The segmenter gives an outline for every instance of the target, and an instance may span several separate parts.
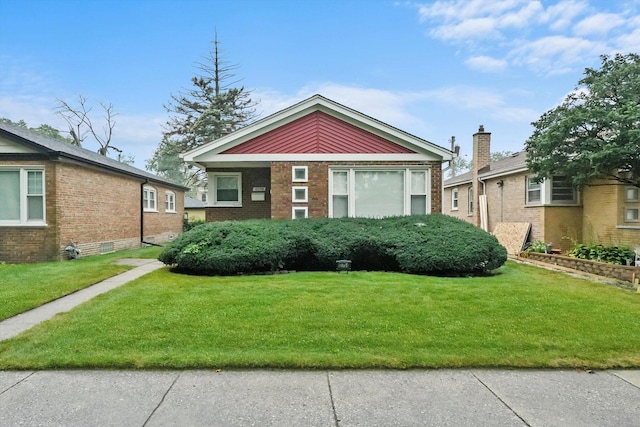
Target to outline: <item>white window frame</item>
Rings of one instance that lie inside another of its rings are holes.
[[[292,166],[292,182],[308,182],[308,166]],[[303,175],[305,175],[301,178],[296,178],[296,172],[299,171],[303,171]]]
[[[296,217],[296,213],[299,212],[303,212],[304,216],[303,218],[308,218],[308,207],[306,206],[293,206],[292,209],[292,219],[300,219]]]
[[[535,182],[535,177],[531,176],[526,176],[525,179],[526,194],[525,195],[525,205],[541,205],[543,198],[543,193],[544,181],[539,182]],[[531,198],[531,192],[538,192],[538,196],[537,200]]]
[[[459,192],[458,188],[453,188],[451,191],[451,210],[454,211],[458,211],[459,209]]]
[[[430,188],[426,186],[430,183],[429,174],[426,170],[422,170],[410,169],[407,173],[408,177],[409,205],[409,215],[413,214],[412,210],[413,206],[413,196],[424,196],[425,202],[425,214],[430,213],[426,210],[427,200],[430,195]],[[414,190],[413,185],[413,174],[424,174],[424,179],[425,187],[422,191]]]
[[[158,212],[157,206],[158,204],[157,195],[157,191],[154,187],[148,186],[143,186],[143,212]],[[149,197],[153,193],[153,200]]]
[[[535,189],[530,189],[530,181],[534,178],[531,176],[527,176],[525,183],[525,206],[578,206],[580,203],[580,191],[575,187],[571,187],[572,191],[572,200],[558,200],[553,197],[553,179],[557,176],[553,176],[549,179],[544,179],[540,184],[540,201],[530,201],[530,191],[538,191]]]
[[[175,193],[171,191],[166,191],[165,194],[165,211],[171,213],[176,213],[176,200]]]
[[[0,171],[7,172],[19,172],[19,219],[0,220],[0,226],[46,226],[46,183],[45,170],[44,166],[13,166],[9,167],[0,167]],[[42,199],[42,218],[34,219],[29,219],[28,204],[29,197],[38,197]],[[28,178],[29,172],[37,172],[41,173],[41,180],[42,194],[28,194]]]
[[[355,190],[355,176],[356,172],[402,172],[404,181],[404,190],[403,213],[406,216],[411,214],[411,172],[425,172],[425,178],[426,194],[425,201],[425,211],[428,215],[431,211],[431,168],[417,167],[403,167],[388,165],[390,166],[337,166],[329,168],[328,203],[328,209],[329,217],[333,217],[333,195],[347,196],[348,212],[348,217],[355,217],[355,201],[356,197]],[[347,193],[333,194],[333,177],[335,172],[347,172]]]
[[[308,201],[308,187],[306,186],[296,186],[292,187],[292,199],[293,203],[307,203]],[[297,198],[295,194],[299,191],[303,191],[303,193],[304,193],[302,198]]]
[[[468,211],[468,215],[472,215],[474,211],[474,193],[473,186],[469,186],[471,187],[468,187],[468,207],[467,205]]]
[[[212,197],[208,198],[210,199],[213,207],[242,207],[242,172],[209,172],[210,179],[209,183],[212,193]],[[233,201],[218,201],[217,196],[217,179],[220,177],[233,177],[237,179],[238,187],[238,195],[237,200]]]
[[[624,214],[623,223],[636,223],[640,222],[640,189],[636,187],[630,186],[626,186],[624,189]]]

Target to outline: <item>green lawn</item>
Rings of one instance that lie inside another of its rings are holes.
[[[199,277],[173,274],[164,268],[99,297],[69,313],[62,314],[16,338],[0,343],[0,369],[89,368],[332,368],[555,367],[579,367],[602,368],[640,366],[640,294],[509,261],[496,276],[469,278],[440,278],[380,272],[324,273],[299,273],[279,275],[224,277]]]
[[[162,249],[155,247],[147,247],[142,249],[119,251],[114,253],[77,259],[72,261],[40,263],[36,264],[0,264],[0,321],[8,318],[91,285],[128,270],[133,267],[112,264],[114,260],[124,258],[156,258]]]

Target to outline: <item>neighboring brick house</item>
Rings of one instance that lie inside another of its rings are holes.
[[[82,256],[109,252],[122,249],[140,247],[142,242],[162,243],[172,239],[182,232],[183,205],[185,188],[115,160],[11,124],[0,123],[0,262],[14,263],[58,260],[67,259],[66,247],[74,243],[80,248]]]
[[[187,161],[207,171],[209,184],[206,211],[206,221],[260,218],[285,219],[295,218],[359,216],[376,217],[441,212],[442,195],[441,164],[454,158],[451,151],[409,134],[319,95],[315,95],[303,101],[181,156]]]
[[[482,127],[473,136],[473,154],[471,171],[444,181],[444,193],[443,212],[460,218],[493,232],[497,223],[527,222],[531,224],[530,241],[545,241],[564,251],[569,250],[574,243],[600,243],[606,245],[623,245],[640,248],[640,222],[638,216],[640,210],[639,189],[611,181],[594,182],[579,190],[571,186],[566,176],[557,175],[540,183],[535,182],[534,176],[528,169],[526,163],[526,152],[522,151],[495,162],[490,162],[490,150],[491,134]]]

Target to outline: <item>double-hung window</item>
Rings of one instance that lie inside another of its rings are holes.
[[[541,192],[542,182],[538,181],[533,177],[526,177],[526,204],[541,204]]]
[[[459,193],[458,188],[453,188],[451,191],[451,210],[456,212],[459,208],[459,200],[458,195]]]
[[[471,215],[474,211],[474,192],[473,187],[469,187],[468,190],[468,215]]]
[[[525,183],[526,184],[525,201],[526,205],[578,205],[578,189],[572,185],[568,176],[564,175],[554,175],[549,179],[545,179],[538,182],[534,176],[527,176]]]
[[[176,212],[175,199],[175,193],[168,190],[165,194],[165,211],[174,213]]]
[[[233,172],[214,172],[210,174],[210,182],[212,182],[213,200],[213,206],[226,207],[242,207],[242,174]]]
[[[0,225],[45,225],[45,191],[44,168],[21,167],[23,168],[0,168]]]
[[[627,186],[624,190],[625,194],[624,215],[624,222],[629,223],[636,223],[640,222],[640,189],[637,187]]]
[[[424,214],[430,211],[430,171],[426,169],[418,170],[407,168],[341,168],[337,167],[330,170],[329,203],[329,212],[331,217],[383,217],[416,214]]]
[[[155,188],[147,186],[143,186],[143,210],[149,212],[157,212],[157,192]]]

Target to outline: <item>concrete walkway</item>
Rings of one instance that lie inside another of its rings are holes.
[[[11,338],[29,329],[37,324],[50,319],[59,313],[68,311],[100,294],[107,292],[137,278],[163,267],[164,264],[154,259],[125,259],[117,261],[117,263],[136,266],[135,268],[73,293],[36,308],[0,322],[0,341]]]
[[[78,371],[0,372],[0,425],[5,427],[20,426],[253,426],[551,426],[638,426],[640,422],[640,371],[605,371],[592,373],[570,370],[518,370],[290,371],[253,370],[249,371]]]

